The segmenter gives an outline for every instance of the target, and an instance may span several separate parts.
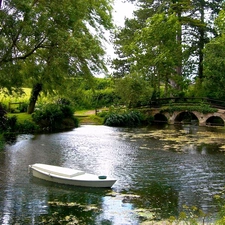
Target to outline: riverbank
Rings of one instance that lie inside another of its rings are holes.
[[[105,118],[100,117],[97,115],[96,114],[95,110],[84,110],[80,111],[76,111],[75,113],[75,117],[78,118],[80,126],[81,125],[103,125],[104,119]]]
[[[104,119],[105,118],[99,117],[100,116],[96,115],[95,110],[80,110],[75,112],[75,117],[77,117],[80,125],[103,125]],[[32,121],[32,117],[31,114],[23,113],[8,113],[8,117],[11,117],[16,116],[18,122],[22,123],[26,120],[28,121]]]

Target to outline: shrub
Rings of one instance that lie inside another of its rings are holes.
[[[17,126],[17,131],[20,133],[33,133],[39,130],[38,124],[37,126],[34,122],[26,120],[25,120],[24,119],[23,123],[18,123]]]
[[[12,132],[16,130],[17,121],[17,117],[15,115],[11,117],[9,117],[7,118],[6,125],[7,131]]]
[[[105,120],[104,124],[108,126],[134,126],[141,125],[144,119],[143,118],[142,114],[138,111],[131,111],[129,112],[125,112],[121,114],[112,113],[108,115],[105,119]]]
[[[183,111],[187,111],[185,110],[192,111],[196,111],[200,112],[204,114],[211,113],[213,113],[217,111],[217,109],[213,108],[208,105],[203,103],[199,103],[199,105],[191,106],[192,105],[187,106],[179,105],[175,105],[171,104],[170,106],[166,107],[165,107],[160,111],[162,112],[166,112]]]
[[[3,134],[0,134],[0,151],[4,149],[5,143],[4,137]]]
[[[63,117],[66,118],[73,118],[74,114],[74,112],[72,108],[70,106],[66,105],[62,105],[60,108],[63,114]]]
[[[71,126],[75,126],[75,125],[77,122],[74,118],[73,110],[67,105],[60,105],[52,104],[49,104],[42,106],[40,109],[35,111],[32,115],[33,121],[39,125],[41,129],[51,131],[60,130],[64,129],[63,121],[65,121],[64,118],[71,119],[71,122],[72,120]],[[68,122],[66,122],[67,124],[68,126]]]
[[[79,123],[78,119],[74,117],[72,118],[67,118],[63,119],[61,126],[61,129],[65,130],[66,129],[70,129],[76,127],[78,127]]]
[[[0,103],[0,131],[2,131],[6,129],[7,118],[6,115],[6,111]]]
[[[21,112],[27,112],[28,104],[28,103],[23,102],[18,108],[19,112],[23,113]]]

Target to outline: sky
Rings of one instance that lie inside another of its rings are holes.
[[[114,0],[114,5],[113,16],[114,24],[115,24],[119,27],[125,26],[124,25],[125,18],[131,18],[135,7],[134,6],[133,4],[126,2],[125,2],[122,0]],[[108,42],[106,45],[106,57],[111,59],[115,57],[113,46],[109,39],[110,34],[108,32],[107,36]]]
[[[119,26],[123,26],[124,24],[124,19],[127,18],[131,18],[134,9],[134,5],[130,3],[126,2],[123,2],[123,0],[114,0],[114,6],[113,15],[115,24],[117,24]]]

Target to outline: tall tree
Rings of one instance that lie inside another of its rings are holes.
[[[147,74],[146,69],[155,78],[154,80],[165,84],[166,90],[170,85],[172,90],[176,88],[180,89],[177,93],[182,92],[183,88],[187,86],[188,81],[190,81],[195,77],[199,77],[200,79],[204,76],[203,71],[203,62],[204,56],[203,51],[205,44],[210,40],[208,39],[216,34],[213,26],[214,16],[219,13],[223,0],[212,0],[208,1],[202,0],[198,1],[182,0],[172,0],[168,1],[164,0],[130,0],[131,2],[135,2],[137,5],[137,9],[134,13],[135,17],[125,24],[125,28],[123,28],[117,36],[125,37],[125,35],[121,35],[124,31],[129,29],[129,33],[133,35],[128,38],[128,42],[124,42],[123,40],[116,40],[115,44],[126,57],[126,62],[134,62],[137,66],[139,63],[139,69],[144,71],[146,67],[145,74]],[[175,16],[176,18],[176,26],[174,25],[172,29],[168,24],[170,19]],[[165,43],[171,39],[170,50],[168,50],[168,45]],[[171,59],[172,57],[174,70],[171,70]],[[164,68],[155,62],[163,62]],[[160,55],[165,57],[161,60],[157,60]],[[174,28],[176,27],[176,37],[174,37]],[[148,39],[144,34],[148,30]],[[154,51],[156,55],[156,48],[158,56],[157,58],[153,53]],[[137,44],[135,52],[133,47]],[[156,77],[154,74],[158,73],[161,71]],[[150,52],[152,53],[150,55],[145,53]],[[166,35],[167,40],[163,39]],[[169,61],[165,63],[165,59]],[[164,71],[164,75],[162,75],[162,71]],[[166,18],[163,20],[159,18]],[[127,53],[129,49],[129,55]]]
[[[225,69],[224,71],[225,65],[225,27],[224,23],[225,17],[225,10],[222,10],[216,20],[216,27],[218,32],[218,36],[212,39],[211,40],[206,46],[204,50],[205,57],[204,62],[205,71],[204,73],[205,75],[203,79],[203,86],[205,91],[207,95],[207,97],[215,98],[224,100],[225,96]]]
[[[123,41],[124,39],[116,41],[116,44],[120,46],[121,51],[126,54],[127,60],[136,65],[131,68],[133,68],[142,70],[145,74],[151,77],[152,85],[157,89],[156,92],[159,92],[160,88],[160,82],[165,82],[167,88],[169,83],[177,88],[181,88],[180,80],[182,80],[182,64],[183,60],[182,53],[182,13],[186,12],[190,7],[190,1],[167,1],[141,0],[137,1],[138,9],[134,12],[135,18],[131,20],[127,20],[125,24],[125,28],[121,30],[119,35],[123,34],[125,30],[131,30],[124,35],[131,34],[128,39],[128,43]]]
[[[38,0],[9,0],[5,2],[4,8],[0,12],[1,27],[0,32],[0,71],[3,78],[0,81],[0,87],[9,89],[16,86],[20,87],[24,81],[34,87],[30,101],[29,113],[33,113],[35,102],[31,101],[36,100],[41,91],[48,93],[61,92],[66,90],[66,83],[73,81],[73,77],[79,75],[90,77],[94,74],[106,69],[103,58],[104,52],[103,48],[101,44],[101,39],[104,38],[104,30],[112,28],[111,15],[111,4],[110,0],[90,0],[86,1],[78,0],[48,0],[44,1]],[[17,83],[13,82],[15,79]]]
[[[204,55],[203,50],[205,46],[209,41],[213,37],[217,35],[214,26],[214,21],[218,14],[222,8],[223,0],[212,0],[208,1],[204,0],[197,0],[192,2],[192,9],[187,16],[189,19],[188,23],[184,24],[184,28],[189,31],[187,35],[183,37],[185,41],[189,41],[190,51],[189,55],[192,55],[192,59],[196,59],[194,62],[195,66],[195,73],[194,70],[191,74],[196,73],[196,77],[201,80],[204,76],[204,70],[203,65]]]

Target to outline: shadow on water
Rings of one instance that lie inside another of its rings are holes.
[[[84,187],[69,185],[62,184],[60,183],[56,183],[44,180],[34,177],[30,177],[30,181],[31,183],[39,186],[44,188],[51,189],[57,189],[59,192],[59,190],[63,192],[68,192],[85,193],[94,193],[99,194],[103,196],[107,195],[108,194],[112,193],[112,189],[110,188],[98,188]]]
[[[18,134],[12,133],[7,133],[9,132],[2,134],[4,135],[4,139],[5,143],[9,144],[13,144],[16,143]]]
[[[99,188],[93,188],[77,187],[73,186],[54,183],[46,181],[36,178],[31,179],[32,184],[38,185],[41,189],[42,188],[46,189],[47,193],[46,198],[47,202],[48,212],[46,215],[41,215],[36,218],[36,223],[45,224],[60,224],[64,223],[79,224],[96,224],[97,217],[102,213],[101,211],[103,200],[105,196],[110,196],[111,189]],[[61,223],[58,222],[61,221]]]

